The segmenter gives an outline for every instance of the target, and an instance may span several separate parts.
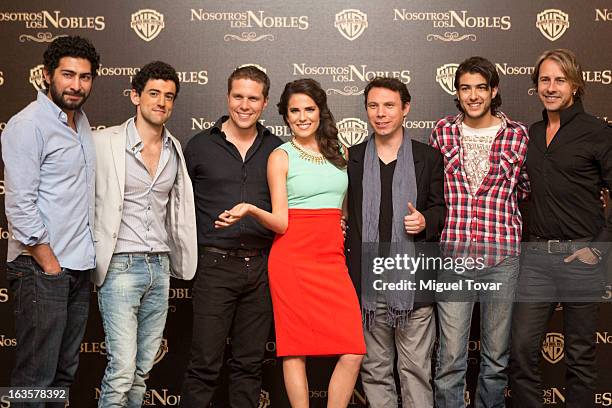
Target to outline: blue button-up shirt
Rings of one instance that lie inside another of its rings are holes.
[[[68,124],[68,116],[43,93],[39,92],[36,100],[10,119],[2,135],[2,155],[5,173],[5,208],[10,235],[8,245],[7,261],[11,261],[24,252],[26,246],[49,244],[62,267],[78,270],[95,268],[95,253],[93,240],[95,163],[95,152],[89,123],[83,111],[75,112],[76,133]]]

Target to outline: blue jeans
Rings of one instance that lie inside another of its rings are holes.
[[[513,304],[519,270],[519,257],[511,256],[496,265],[477,272],[477,276],[464,276],[479,282],[492,282],[501,283],[500,291],[490,292],[477,291],[471,292],[472,301],[441,301],[437,303],[439,331],[439,340],[435,379],[435,399],[437,408],[447,408],[464,407],[465,377],[467,369],[468,345],[472,314],[475,301],[480,301],[480,333],[481,337],[480,366],[474,406],[478,408],[505,407],[504,389],[507,384],[507,367],[509,359],[510,333]]]
[[[89,308],[90,290],[90,271],[80,271],[64,269],[57,275],[46,275],[31,256],[21,256],[7,264],[7,277],[14,305],[15,329],[17,344],[15,366],[11,375],[11,387],[71,387],[78,366],[80,345],[85,331]],[[10,407],[45,407],[44,403],[16,403]],[[48,403],[47,407],[55,406],[64,407],[64,403]]]
[[[169,288],[169,257],[165,254],[119,254],[112,257],[105,281],[98,291],[98,302],[104,329],[108,363],[102,380],[100,397],[98,407],[141,407],[146,389],[145,380],[153,366],[155,356],[160,346],[167,315]]]

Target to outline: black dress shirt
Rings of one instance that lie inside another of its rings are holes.
[[[271,202],[267,178],[267,163],[270,153],[283,142],[258,122],[257,127],[258,134],[243,160],[236,146],[228,141],[221,129],[222,124],[229,116],[222,116],[211,129],[199,133],[190,140],[185,149],[185,158],[188,171],[193,184],[194,191],[199,245],[212,246],[227,249],[264,249],[271,245],[274,233],[262,227],[253,217],[246,217],[228,228],[214,229],[214,222],[223,211],[230,209],[240,202],[247,202],[267,211],[271,211]]]
[[[530,139],[526,163],[532,192],[531,193],[528,224],[530,234],[544,238],[565,240],[590,237],[602,251],[606,251],[609,245],[604,244],[612,240],[612,217],[605,218],[600,199],[600,188],[612,186],[612,128],[606,123],[584,112],[581,101],[577,100],[572,106],[560,112],[560,128],[548,147],[546,145],[547,113],[543,113],[544,120],[534,123],[529,130]]]

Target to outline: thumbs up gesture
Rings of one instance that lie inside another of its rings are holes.
[[[405,230],[407,234],[418,234],[426,228],[426,221],[424,216],[415,208],[411,202],[408,202],[408,210],[407,214],[404,218],[404,222]]]

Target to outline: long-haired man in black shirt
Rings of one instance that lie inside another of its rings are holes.
[[[606,219],[600,203],[600,188],[612,186],[612,128],[604,122],[585,112],[582,105],[584,82],[580,66],[573,52],[563,49],[545,51],[538,59],[532,77],[538,96],[544,107],[543,120],[532,125],[529,131],[530,137],[527,159],[527,169],[532,189],[528,226],[529,240],[523,246],[523,261],[519,280],[518,299],[513,316],[510,374],[514,406],[531,408],[543,406],[538,358],[548,322],[558,301],[563,303],[563,316],[566,371],[566,407],[585,407],[594,405],[594,388],[596,384],[595,347],[593,336],[597,326],[598,304],[602,291],[604,256],[608,250],[612,235],[612,219],[609,214]]]
[[[181,403],[183,407],[197,408],[208,407],[218,384],[227,337],[231,337],[231,357],[228,361],[229,375],[229,406],[233,408],[254,408],[258,406],[261,385],[262,363],[272,321],[272,313],[267,274],[267,254],[274,235],[249,216],[229,228],[215,229],[214,222],[223,211],[241,202],[252,203],[265,210],[272,211],[266,172],[268,155],[283,142],[258,122],[267,104],[270,81],[264,72],[253,66],[244,66],[235,70],[228,79],[227,109],[229,115],[221,117],[211,129],[195,135],[186,146],[185,155],[188,170],[194,189],[198,235],[199,257],[193,292],[193,333],[189,365],[184,379]]]

